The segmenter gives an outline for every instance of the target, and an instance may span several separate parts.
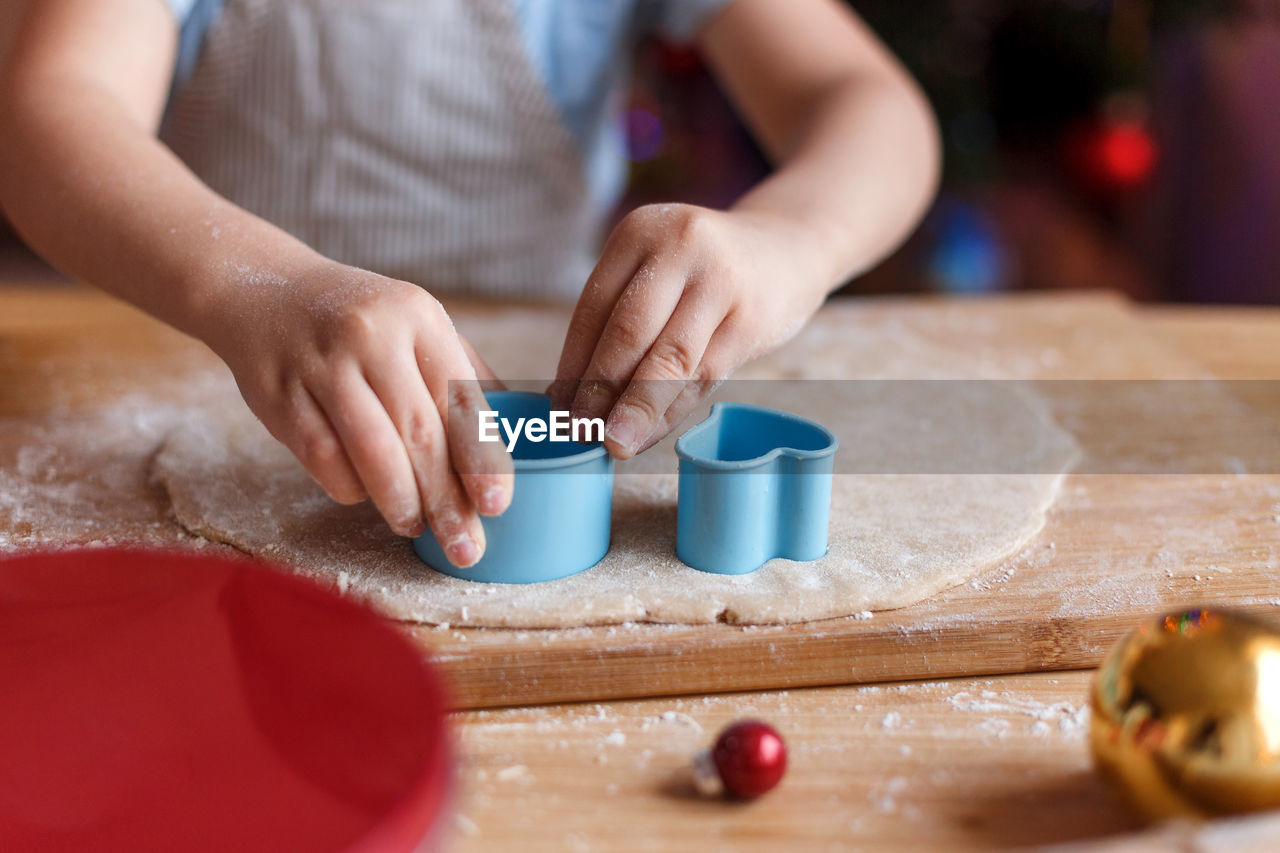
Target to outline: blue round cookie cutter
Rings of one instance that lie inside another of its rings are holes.
[[[571,442],[530,442],[521,435],[512,452],[516,476],[512,503],[502,516],[481,518],[487,541],[485,553],[473,567],[463,569],[450,564],[431,531],[414,539],[414,550],[427,565],[444,574],[466,580],[500,583],[529,583],[552,580],[582,572],[598,563],[609,549],[614,463],[602,444],[587,445]],[[518,418],[550,418],[550,398],[540,393],[498,391],[485,393],[490,408],[513,423]]]
[[[677,555],[685,564],[703,571],[724,574],[746,574],[776,557],[808,562],[826,555],[833,467],[838,440],[826,427],[799,416],[750,404],[723,402],[714,404],[709,417],[683,434],[675,445],[679,461]]]

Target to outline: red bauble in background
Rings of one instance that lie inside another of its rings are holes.
[[[1158,147],[1146,123],[1138,118],[1106,116],[1078,127],[1069,137],[1067,143],[1068,165],[1076,181],[1093,194],[1111,197],[1126,195],[1146,185],[1154,173],[1159,157]]]
[[[1098,132],[1095,144],[1095,156],[1100,176],[1112,185],[1121,188],[1137,186],[1146,182],[1153,173],[1157,157],[1156,145],[1146,126],[1136,122],[1105,124]]]

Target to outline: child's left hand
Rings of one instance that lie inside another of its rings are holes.
[[[577,304],[551,390],[553,405],[578,417],[605,417],[606,446],[612,455],[625,459],[659,441],[739,365],[793,337],[838,282],[869,267],[897,246],[919,219],[933,195],[939,168],[939,142],[932,110],[909,76],[863,22],[838,0],[736,0],[710,19],[698,37],[699,54],[779,168],[723,213],[689,205],[658,205],[636,209],[615,229]]]
[[[627,216],[610,236],[573,314],[551,393],[555,408],[568,408],[574,417],[605,418],[606,446],[614,457],[627,459],[662,439],[741,364],[776,347],[794,335],[821,304],[836,274],[822,268],[813,235],[780,217],[752,211],[721,212],[689,205],[644,206]]]

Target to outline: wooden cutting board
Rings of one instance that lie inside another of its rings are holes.
[[[858,617],[776,627],[637,625],[561,630],[444,629],[406,625],[405,630],[435,657],[451,678],[457,706],[477,707],[1063,669],[1093,666],[1124,629],[1161,610],[1196,604],[1230,605],[1280,613],[1280,477],[1256,475],[1070,475],[1042,531],[1022,552],[970,581],[911,608]],[[145,389],[155,394],[212,357],[199,345],[101,297],[74,291],[51,295],[30,292],[0,295],[0,489],[35,436],[47,436],[49,419]],[[1202,366],[1146,335],[1125,302],[1095,294],[968,300],[920,299],[849,302],[827,310],[901,325],[929,340],[972,347],[978,359],[1014,376],[1051,379],[1192,378],[1209,375]],[[168,518],[163,500],[145,481],[146,447],[109,459],[120,492],[113,501],[70,507],[96,515],[62,541],[190,542]],[[8,537],[19,544],[39,537],[23,512],[0,507],[0,545]],[[459,307],[459,325],[480,320],[488,309]],[[94,470],[60,470],[55,475],[86,481],[98,476]],[[52,494],[35,489],[33,500]]]
[[[1093,474],[1069,476],[1040,534],[1018,554],[981,575],[916,606],[857,617],[775,627],[634,625],[559,631],[437,630],[419,626],[407,628],[451,672],[460,703],[477,706],[839,684],[1089,667],[1097,664],[1111,644],[1132,625],[1163,610],[1195,605],[1230,605],[1280,614],[1280,477],[1196,474]],[[873,301],[830,308],[899,325],[938,344],[971,346],[980,361],[1015,376],[1048,380],[1189,379],[1211,376],[1204,367],[1145,334],[1126,302],[1093,293],[964,301],[935,299]],[[1054,408],[1072,409],[1090,384],[1051,383],[1040,388],[1061,395]],[[1140,442],[1141,428],[1117,422],[1115,433]],[[1189,394],[1190,404],[1213,407],[1213,395]],[[1212,411],[1182,413],[1189,418],[1218,416]]]

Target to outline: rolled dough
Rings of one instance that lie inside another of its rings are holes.
[[[841,437],[838,471],[863,470],[860,461],[876,461],[878,470],[945,470],[955,447],[930,437],[967,434],[1009,436],[990,447],[990,468],[979,458],[967,469],[1033,473],[836,473],[828,555],[810,564],[776,559],[748,576],[709,575],[686,567],[674,556],[676,485],[673,437],[617,470],[612,550],[593,570],[559,581],[525,586],[480,584],[439,575],[418,561],[407,541],[392,534],[370,506],[342,507],[329,500],[280,444],[275,442],[228,387],[226,405],[211,406],[170,434],[153,461],[153,478],[166,489],[176,518],[188,531],[294,567],[398,619],[450,625],[546,628],[631,622],[770,624],[813,620],[905,606],[962,581],[1015,552],[1038,531],[1076,451],[1072,439],[1052,422],[1040,400],[993,383],[939,383],[923,396],[909,383],[730,382],[718,396],[769,405],[814,417]],[[795,342],[738,374],[753,379],[876,378],[939,378],[960,376],[973,358],[886,323],[851,325],[848,316],[819,316]],[[534,363],[551,372],[566,323],[561,312],[514,310],[458,319],[459,325],[502,376],[518,375]],[[901,454],[904,467],[882,464]]]

